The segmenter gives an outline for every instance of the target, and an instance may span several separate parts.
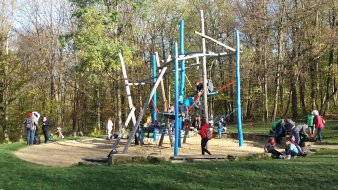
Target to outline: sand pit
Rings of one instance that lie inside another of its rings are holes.
[[[110,151],[114,140],[96,139],[73,140],[54,142],[47,144],[28,146],[16,152],[15,155],[24,160],[35,163],[50,166],[63,167],[67,167],[75,165],[82,161],[82,158],[89,157],[106,157]],[[262,141],[259,143],[251,141],[245,141],[243,147],[239,147],[238,140],[228,138],[226,139],[213,139],[209,141],[208,146],[210,152],[215,155],[227,155],[229,154],[239,156],[243,156],[251,154],[260,153],[264,153]],[[162,148],[154,144],[152,139],[145,139],[145,146],[136,146],[132,144],[129,148],[128,153],[133,154],[159,154],[173,156],[173,149],[170,145],[168,136],[167,138],[166,136]],[[193,137],[187,138],[187,143],[182,144],[182,148],[179,149],[179,155],[201,155],[200,141],[202,141],[198,135]],[[117,152],[121,153],[125,145],[126,139],[122,139],[119,147]]]

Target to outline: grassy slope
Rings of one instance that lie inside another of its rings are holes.
[[[338,143],[338,121],[332,121],[332,120],[326,122],[325,127],[322,132],[323,136],[323,140],[324,142],[333,143]],[[243,124],[243,132],[246,133],[257,133],[268,134],[270,129],[271,129],[271,124],[261,123],[245,123],[247,124]],[[236,132],[237,134],[237,125],[229,125],[228,128],[228,132]],[[297,122],[297,124],[300,124],[302,122]]]
[[[111,167],[99,166],[81,166],[69,168],[61,168],[49,167],[37,165],[20,160],[13,155],[14,151],[24,146],[21,142],[9,145],[0,145],[0,189],[290,189],[291,186],[299,189],[336,189],[338,182],[338,150],[322,151],[314,156],[290,160],[269,160],[230,162],[210,162],[178,164],[131,164]]]

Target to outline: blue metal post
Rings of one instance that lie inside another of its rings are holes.
[[[241,103],[240,78],[240,45],[239,32],[240,31],[236,30],[236,91],[237,99],[236,97],[237,113],[237,117],[238,133],[239,145],[240,147],[244,145],[243,141],[242,122]]]
[[[181,75],[180,79],[181,79],[180,85],[180,89],[179,96],[180,104],[183,104],[184,102],[185,81],[185,60],[182,60],[181,63],[181,72],[180,70]],[[179,24],[180,26],[180,46],[179,53],[180,55],[184,55],[184,20],[181,19]],[[183,126],[182,125],[183,121],[183,117],[180,117],[179,122],[179,147],[181,147],[181,131]]]
[[[181,75],[180,92],[180,103],[182,103],[184,102],[184,98],[185,82],[185,60],[182,60],[181,63]],[[180,20],[180,52],[179,50],[180,55],[184,55],[184,20]]]
[[[156,82],[156,75],[157,71],[156,73],[157,68],[156,61],[156,56],[154,55],[152,55],[152,73],[154,85]],[[157,95],[156,90],[153,97],[153,109],[152,111],[153,121],[157,121],[156,105],[157,103]],[[156,135],[157,131],[155,127],[153,133],[153,139],[155,143],[156,141]]]
[[[179,96],[178,79],[179,78],[178,71],[178,57],[177,42],[175,42],[174,45],[174,64],[175,64],[174,68],[175,70],[174,75],[175,83],[174,94],[175,92],[174,98],[175,116],[175,134],[174,151],[174,156],[177,156],[178,154],[178,148],[179,138],[178,140],[179,132],[179,111],[178,107],[179,105],[178,100]]]

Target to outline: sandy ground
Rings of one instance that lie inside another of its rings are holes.
[[[74,140],[54,142],[46,144],[28,146],[16,152],[15,155],[24,160],[35,163],[49,166],[66,167],[76,165],[86,157],[106,157],[110,151],[114,140],[96,139],[87,139],[85,140]],[[239,147],[238,140],[230,139],[226,139],[213,139],[208,142],[208,150],[215,155],[227,155],[229,154],[238,156],[242,156],[255,153],[263,153],[263,143],[258,143],[250,141],[245,141],[243,147]],[[170,145],[169,137],[166,137],[162,147],[160,147],[153,143],[153,139],[145,139],[145,146],[136,146],[132,144],[129,148],[128,153],[133,154],[162,154],[173,156],[173,149]],[[200,141],[201,141],[199,136],[195,136],[193,137],[187,138],[187,143],[182,144],[182,148],[179,149],[179,155],[201,155]],[[126,139],[122,139],[118,149],[118,153],[122,152],[126,141]]]

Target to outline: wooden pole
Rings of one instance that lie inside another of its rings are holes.
[[[127,76],[125,65],[123,57],[121,53],[119,53],[119,57],[120,59],[122,72],[126,88],[127,97],[129,106],[130,111],[133,107],[134,107],[131,95],[129,83]],[[135,115],[136,114],[132,115],[132,119],[134,126],[136,122],[136,118]]]
[[[167,67],[164,67],[161,71],[160,75],[159,75],[158,79],[154,85],[150,94],[150,95],[144,104],[142,109],[138,117],[135,125],[134,126],[130,135],[130,137],[133,137],[135,134],[137,129],[140,124],[141,120],[142,119],[145,112],[157,88],[165,73],[167,69]],[[133,138],[129,138],[126,144],[122,153],[127,153],[130,143]]]
[[[163,80],[162,78],[160,82],[161,86],[162,97],[165,104],[164,107],[164,112],[167,112],[168,110],[168,108],[166,106],[167,98],[166,100],[165,89]],[[160,66],[159,57],[158,52],[155,52],[156,58],[156,62],[158,69]],[[161,72],[161,69],[159,69],[159,72]]]
[[[223,47],[225,47],[225,48],[234,52],[236,52],[236,49],[232,48],[231,47],[224,44],[218,41],[217,40],[206,35],[198,32],[196,30],[195,33],[203,37],[204,38],[208,39]]]
[[[120,132],[119,135],[115,141],[112,147],[112,149],[108,156],[108,157],[112,154],[117,153],[116,151],[117,145],[118,145],[120,141],[123,136],[123,134],[126,128],[129,124],[130,121],[133,115],[135,118],[135,109],[136,111],[135,107],[133,107],[130,112],[125,122],[125,123]],[[133,138],[131,137],[129,136],[129,138]]]
[[[207,84],[207,73],[206,60],[206,56],[204,54],[203,58],[203,86],[204,92],[203,92],[204,110],[204,114],[206,122],[210,121],[209,120],[208,115],[208,108],[207,95],[208,91]],[[204,35],[205,35],[204,22],[204,17],[203,10],[200,10],[201,22],[201,34]],[[205,39],[206,38],[202,37],[202,50],[203,54],[207,53],[206,52],[206,48]]]

